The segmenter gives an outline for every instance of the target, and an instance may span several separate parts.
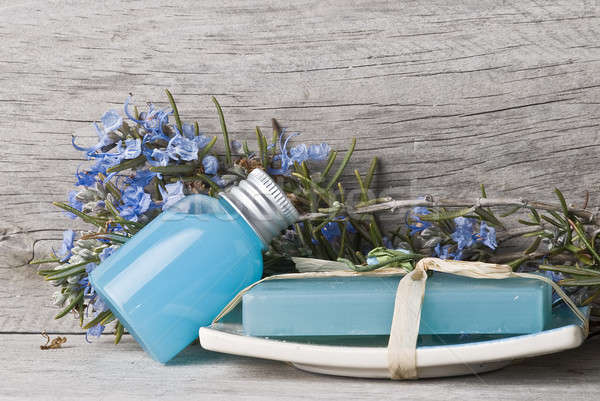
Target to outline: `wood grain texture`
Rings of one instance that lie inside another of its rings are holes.
[[[181,1],[85,2],[81,1],[17,2],[0,1],[0,176],[0,318],[0,331],[78,330],[71,320],[53,321],[49,297],[53,289],[33,276],[34,267],[24,266],[34,252],[40,256],[56,245],[62,230],[74,224],[49,204],[52,200],[63,200],[74,183],[73,172],[86,161],[70,145],[71,134],[77,134],[79,143],[92,143],[95,135],[90,125],[108,108],[119,108],[130,91],[139,104],[148,99],[165,106],[164,88],[172,89],[185,119],[198,120],[205,133],[218,134],[218,122],[209,95],[216,95],[223,105],[232,135],[252,141],[254,125],[267,127],[272,116],[290,130],[302,132],[302,142],[328,141],[335,149],[343,150],[354,135],[359,139],[353,167],[363,168],[371,157],[377,155],[384,161],[376,179],[379,189],[400,198],[427,193],[459,196],[474,193],[479,182],[487,183],[490,194],[543,198],[550,196],[553,185],[562,188],[574,202],[583,198],[583,188],[591,190],[593,206],[598,205],[598,163],[600,111],[600,51],[598,29],[600,6],[597,1],[558,1],[548,5],[532,1],[335,1],[211,1]]]
[[[200,346],[190,346],[165,367],[150,360],[130,336],[124,337],[123,343],[117,351],[106,337],[91,345],[85,343],[82,335],[69,335],[64,349],[41,351],[39,345],[45,343],[39,335],[0,335],[0,353],[11,362],[9,367],[4,363],[0,365],[0,376],[2,380],[2,399],[71,400],[91,399],[132,400],[162,399],[193,400],[203,399],[220,400],[263,400],[267,399],[288,400],[346,400],[350,399],[371,400],[491,400],[508,399],[531,400],[588,400],[596,398],[600,376],[599,339],[591,340],[577,350],[530,359],[498,371],[475,376],[402,382],[334,377],[306,373],[280,362],[231,356],[202,350]]]

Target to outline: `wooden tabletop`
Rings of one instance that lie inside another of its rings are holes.
[[[200,398],[293,399],[297,398],[518,399],[590,399],[600,389],[598,340],[592,340],[577,350],[532,359],[503,370],[479,376],[400,383],[319,376],[302,372],[284,364],[208,353],[194,346],[165,368],[151,361],[128,336],[115,348],[109,335],[88,346],[73,318],[54,320],[53,287],[42,281],[28,261],[58,247],[63,229],[86,227],[53,208],[50,201],[62,201],[73,187],[75,169],[87,166],[83,156],[70,146],[73,133],[80,144],[91,144],[96,136],[91,126],[108,109],[119,109],[130,91],[138,106],[150,101],[165,106],[164,87],[173,92],[184,120],[198,122],[204,133],[218,135],[219,125],[210,95],[220,99],[232,136],[253,142],[255,125],[268,129],[272,116],[307,143],[327,141],[334,149],[344,151],[353,136],[358,138],[357,152],[345,179],[351,182],[353,168],[363,169],[370,158],[378,155],[383,163],[376,176],[377,188],[384,194],[406,199],[420,195],[473,197],[483,181],[492,195],[548,200],[555,185],[563,190],[569,202],[580,205],[588,189],[592,207],[600,206],[599,139],[600,113],[600,4],[595,1],[562,0],[546,3],[526,0],[490,1],[243,1],[239,0],[96,2],[64,0],[19,2],[0,0],[0,333],[0,398],[47,399],[118,398]],[[66,349],[41,351],[41,330],[67,335]]]

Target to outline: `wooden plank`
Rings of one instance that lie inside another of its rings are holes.
[[[334,149],[343,150],[354,135],[359,138],[354,167],[362,168],[374,154],[384,161],[375,181],[383,193],[406,198],[424,193],[464,196],[474,193],[479,182],[487,183],[490,194],[530,197],[550,197],[553,185],[562,188],[573,202],[582,202],[584,189],[590,189],[594,206],[600,192],[597,173],[600,114],[600,48],[598,44],[599,2],[561,0],[548,5],[531,1],[479,2],[407,1],[297,2],[289,4],[271,0],[252,5],[236,0],[198,2],[151,1],[123,5],[116,1],[99,2],[1,3],[0,8],[0,133],[4,142],[0,154],[0,232],[8,233],[0,238],[0,266],[20,266],[30,258],[33,243],[39,256],[56,246],[62,230],[73,224],[49,204],[52,200],[63,200],[74,183],[73,172],[85,162],[69,143],[73,132],[81,143],[92,143],[95,135],[90,126],[107,108],[120,108],[128,92],[133,92],[138,105],[149,99],[165,106],[164,87],[172,89],[185,119],[198,120],[205,133],[217,134],[219,125],[209,95],[217,95],[223,106],[233,135],[252,140],[255,124],[268,129],[269,118],[276,117],[291,131],[301,131],[303,142],[328,141]],[[52,292],[45,283],[6,286],[0,284],[0,299],[12,305],[2,316],[0,330],[65,330],[39,301]],[[1,279],[15,282],[32,279],[30,267],[10,272],[0,271]]]
[[[106,338],[87,346],[82,336],[70,335],[64,349],[41,351],[38,346],[44,343],[39,335],[0,335],[0,352],[7,363],[0,364],[3,399],[72,399],[101,398],[136,400],[163,398],[175,400],[210,398],[216,400],[262,400],[266,399],[289,400],[312,399],[342,400],[353,399],[370,400],[393,399],[420,400],[496,400],[500,399],[587,400],[596,398],[600,376],[599,339],[590,340],[578,349],[553,355],[533,358],[498,371],[475,376],[402,382],[335,377],[306,373],[280,362],[231,356],[202,350],[200,346],[191,346],[165,367],[151,360],[129,336],[124,337],[123,343],[116,347]]]

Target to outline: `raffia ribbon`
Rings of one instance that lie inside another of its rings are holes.
[[[383,268],[367,272],[356,272],[348,269],[343,263],[304,258],[294,258],[297,269],[305,272],[276,275],[265,278],[245,288],[237,294],[212,322],[215,323],[232,310],[241,302],[243,295],[255,286],[265,281],[280,279],[296,279],[334,277],[369,276],[384,276],[405,275],[400,281],[396,292],[393,316],[389,340],[387,348],[388,366],[391,378],[397,380],[418,379],[416,352],[422,304],[425,293],[427,274],[427,270],[435,271],[473,278],[496,279],[503,279],[515,277],[535,279],[550,284],[558,294],[582,323],[585,337],[589,330],[589,323],[586,317],[560,287],[547,277],[535,274],[513,272],[510,266],[490,263],[444,260],[436,258],[425,258],[420,260],[412,271],[408,272],[397,268]]]

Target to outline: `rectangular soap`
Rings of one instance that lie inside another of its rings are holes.
[[[292,279],[266,281],[256,286],[243,296],[242,318],[245,334],[256,336],[334,336],[357,335],[389,335],[397,286],[401,277],[354,277],[332,278]],[[419,334],[523,334],[543,331],[550,323],[552,288],[540,280],[519,278],[501,279],[476,279],[436,272],[427,280],[422,310]]]

